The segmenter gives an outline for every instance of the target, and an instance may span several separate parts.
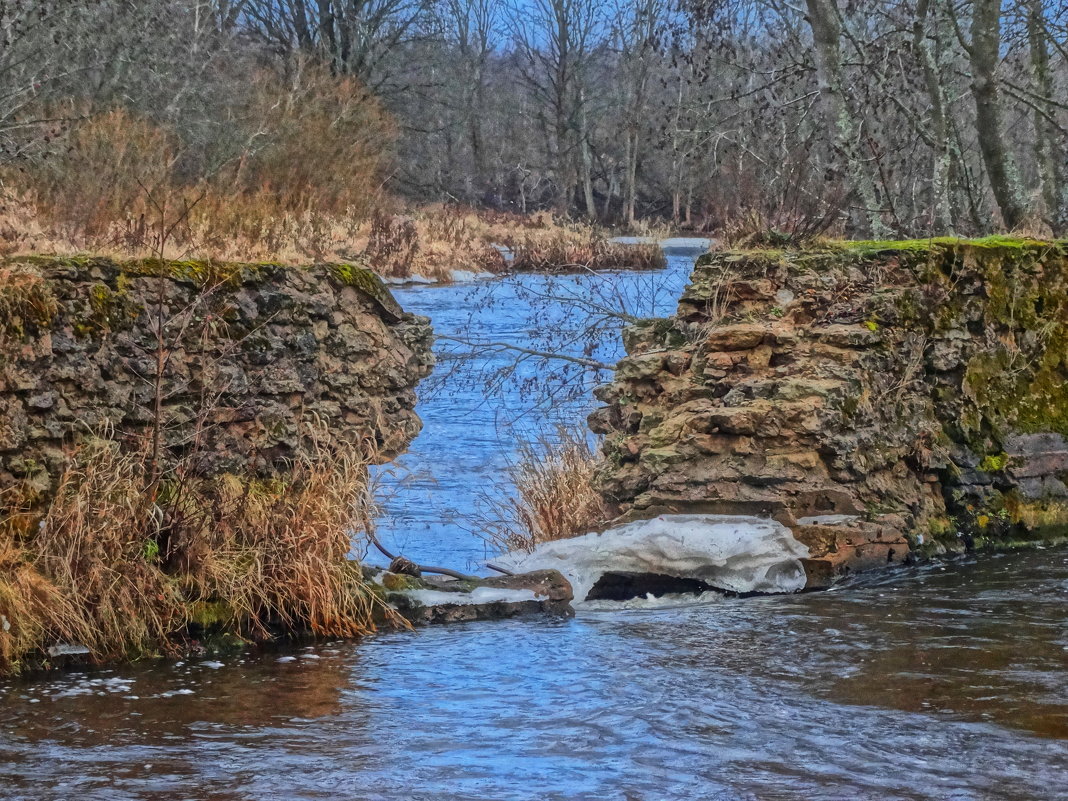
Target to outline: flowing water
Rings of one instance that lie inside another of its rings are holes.
[[[1050,549],[912,568],[865,577],[827,592],[664,607],[583,611],[574,619],[465,624],[226,659],[171,662],[71,673],[0,684],[0,798],[33,801],[265,801],[273,799],[813,799],[1068,799],[1068,551]],[[481,559],[486,549],[463,520],[494,487],[516,436],[549,420],[582,412],[589,401],[542,377],[546,366],[523,361],[513,382],[495,381],[513,357],[501,352],[469,360],[445,357],[438,373],[446,376],[419,408],[427,426],[400,469],[382,477],[390,497],[382,536],[414,558],[457,566]],[[527,277],[491,286],[398,290],[403,305],[433,317],[438,332],[467,330],[483,338],[531,343],[546,329],[565,352],[584,323],[557,298],[605,279]],[[634,311],[670,311],[690,261],[680,254],[663,274],[617,276]],[[615,337],[607,330],[593,356],[614,359]]]

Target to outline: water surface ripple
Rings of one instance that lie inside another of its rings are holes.
[[[859,580],[830,592],[739,600],[665,609],[584,612],[572,620],[468,624],[221,660],[197,660],[71,673],[0,684],[0,798],[16,801],[272,801],[276,799],[627,799],[950,799],[1068,799],[1068,550],[1039,551],[907,569]],[[459,379],[429,394],[420,409],[427,426],[406,460],[410,479],[383,478],[394,491],[384,536],[425,562],[473,563],[485,553],[480,541],[442,511],[465,513],[506,462],[515,422],[530,424],[583,411],[584,398],[538,407],[529,389],[486,403],[471,376],[487,368],[484,362],[459,364]],[[525,338],[533,315],[565,332],[571,318],[561,308],[540,308],[522,289],[518,287],[403,290],[404,305],[434,317],[436,329]],[[668,311],[691,262],[681,255],[659,276],[625,276],[627,297],[658,312]],[[618,346],[608,333],[596,353],[612,359]],[[479,291],[503,293],[487,304]]]

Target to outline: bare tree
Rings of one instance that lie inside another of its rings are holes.
[[[961,44],[969,54],[972,72],[971,88],[976,107],[976,135],[992,192],[1006,226],[1013,229],[1023,222],[1026,212],[1021,196],[1016,168],[1004,134],[1002,119],[1003,115],[997,74],[1001,58],[1001,0],[974,0],[972,5],[971,38],[970,42],[961,34]]]

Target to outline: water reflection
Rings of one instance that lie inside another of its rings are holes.
[[[863,799],[1050,799],[1068,784],[1068,631],[1068,552],[1061,550],[903,571],[828,593],[730,601],[699,607],[590,613],[565,622],[469,624],[294,652],[286,663],[275,652],[221,666],[158,664],[5,686],[0,739],[1,797],[16,799],[321,799],[334,798],[577,799],[584,798]]]

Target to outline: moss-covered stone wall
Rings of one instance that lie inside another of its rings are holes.
[[[19,257],[0,262],[0,489],[22,481],[46,490],[75,436],[106,429],[132,442],[159,424],[169,452],[198,451],[197,465],[206,473],[282,470],[288,458],[311,445],[305,434],[311,424],[337,442],[373,441],[382,460],[404,449],[421,427],[414,410],[416,384],[432,369],[431,332],[428,320],[405,313],[374,273],[354,265],[318,265],[305,268],[198,261],[115,261],[104,258]]]
[[[774,516],[790,526],[812,551],[811,582],[820,583],[843,570],[896,562],[915,554],[1062,536],[1068,529],[1068,251],[1065,243],[995,237],[986,239],[834,243],[799,251],[751,251],[710,253],[699,261],[674,317],[640,323],[626,332],[627,357],[619,364],[614,382],[597,391],[606,406],[591,415],[592,428],[607,435],[601,489],[623,516],[638,517],[665,511],[747,512]]]

